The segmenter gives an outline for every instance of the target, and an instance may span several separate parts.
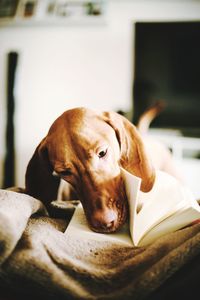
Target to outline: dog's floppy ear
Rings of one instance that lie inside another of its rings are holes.
[[[155,179],[155,170],[151,162],[151,161],[146,152],[145,146],[143,142],[142,138],[137,129],[129,120],[117,113],[113,112],[104,112],[103,115],[104,120],[114,129],[120,146],[121,154],[120,161],[120,165],[125,169],[134,175],[139,177],[142,179],[141,188],[142,192],[147,192],[151,190],[153,186]]]
[[[57,193],[59,185],[60,179],[52,175],[53,169],[50,163],[48,155],[48,150],[45,141],[45,137],[38,146],[28,164],[25,177],[25,189],[26,193],[30,195],[39,199],[46,204],[49,204],[53,200],[57,199]]]

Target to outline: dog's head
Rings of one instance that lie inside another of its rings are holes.
[[[128,214],[128,207],[124,183],[121,176],[120,170],[120,166],[137,176],[142,178],[141,190],[145,191],[149,191],[153,186],[155,174],[150,162],[146,154],[142,140],[136,128],[125,118],[114,112],[100,114],[85,108],[76,108],[65,112],[54,122],[46,136],[37,148],[28,166],[26,176],[26,189],[28,193],[39,198],[44,201],[50,201],[55,199],[58,186],[57,180],[53,177],[52,173],[55,172],[63,179],[72,185],[76,192],[83,206],[89,225],[94,231],[101,232],[111,232],[115,231],[123,225],[127,218]]]

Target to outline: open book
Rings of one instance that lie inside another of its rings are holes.
[[[86,239],[86,238],[99,241],[112,241],[117,243],[121,243],[126,245],[143,246],[151,243],[159,237],[165,234],[182,228],[188,225],[194,221],[200,218],[200,208],[192,193],[187,188],[179,183],[175,178],[161,171],[157,171],[155,183],[151,191],[147,193],[140,192],[141,179],[131,174],[122,168],[121,172],[125,182],[126,192],[129,204],[129,209],[130,213],[129,220],[119,232],[104,234],[93,232],[88,226],[81,203],[77,208],[66,230],[66,234],[78,235],[77,237]]]

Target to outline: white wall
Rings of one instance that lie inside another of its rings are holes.
[[[106,20],[105,24],[89,26],[43,26],[0,28],[0,81],[5,88],[6,65],[6,56],[9,51],[19,51],[19,60],[15,93],[16,99],[15,128],[16,132],[17,178],[17,185],[23,186],[26,165],[38,143],[47,132],[50,125],[58,115],[67,109],[76,106],[86,106],[103,110],[113,110],[122,109],[127,111],[132,109],[133,57],[134,33],[133,22],[140,20],[200,20],[200,2],[194,1],[108,1]],[[2,178],[2,165],[5,149],[4,139],[5,125],[5,105],[6,101],[4,88],[0,88],[0,182]]]

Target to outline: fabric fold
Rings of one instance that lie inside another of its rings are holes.
[[[17,192],[6,190],[1,189],[0,192],[0,265],[7,259],[14,249],[17,243],[21,237],[25,229],[30,216],[37,212],[40,212],[46,215],[46,211],[42,203],[38,200],[25,194],[22,194]]]

